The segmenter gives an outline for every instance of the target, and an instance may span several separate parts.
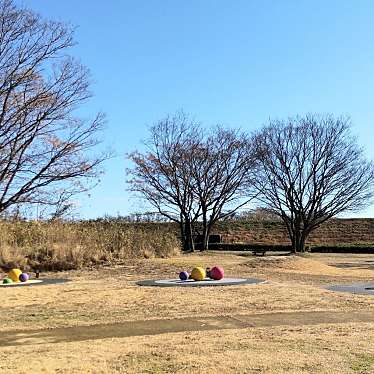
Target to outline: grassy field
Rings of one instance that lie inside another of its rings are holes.
[[[322,287],[329,284],[374,281],[374,257],[365,255],[329,255],[315,254],[303,257],[283,256],[254,257],[243,253],[208,253],[175,256],[170,258],[134,259],[121,266],[110,266],[98,269],[41,274],[46,277],[66,277],[72,281],[64,284],[33,287],[1,288],[0,353],[0,372],[35,373],[179,373],[197,373],[214,370],[224,373],[374,373],[374,297],[327,291]],[[228,276],[253,277],[268,280],[265,284],[228,287],[200,288],[166,288],[140,287],[134,284],[136,280],[175,277],[181,268],[190,268],[196,265],[208,266],[222,263]],[[358,321],[354,317],[358,312],[370,317]],[[340,320],[332,323],[329,317],[339,315]]]

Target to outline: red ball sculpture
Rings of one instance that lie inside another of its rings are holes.
[[[219,280],[223,278],[224,276],[224,270],[223,268],[218,266],[214,266],[210,271],[210,278],[215,280]]]

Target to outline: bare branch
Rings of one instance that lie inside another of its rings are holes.
[[[110,155],[87,156],[99,142],[95,135],[101,131],[105,116],[99,113],[93,121],[86,121],[75,117],[74,110],[87,100],[91,95],[89,91],[89,75],[87,69],[67,55],[67,49],[74,44],[72,29],[60,23],[45,21],[38,15],[29,10],[16,7],[12,0],[0,0],[0,195],[0,212],[14,205],[39,203],[48,205],[61,204],[61,194],[57,192],[64,188],[64,197],[90,188],[88,181],[96,179],[99,172],[98,166]]]

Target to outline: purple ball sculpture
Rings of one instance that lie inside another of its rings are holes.
[[[187,271],[183,271],[179,273],[179,276],[180,280],[185,281],[189,278],[189,273]]]
[[[26,273],[21,273],[19,277],[20,282],[27,282],[29,279],[29,275]]]

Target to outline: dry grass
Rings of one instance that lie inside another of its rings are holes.
[[[121,266],[98,269],[59,273],[57,277],[68,277],[74,281],[61,285],[26,288],[4,288],[0,290],[2,297],[0,330],[44,328],[119,322],[123,321],[168,318],[179,318],[197,315],[201,316],[277,312],[325,310],[374,310],[374,299],[366,296],[336,293],[322,289],[315,277],[329,277],[329,271],[335,275],[334,279],[336,283],[344,281],[361,281],[374,280],[374,270],[365,270],[358,274],[356,270],[348,270],[338,269],[316,260],[293,257],[281,258],[275,256],[263,257],[244,257],[228,254],[210,253],[205,255],[184,255],[165,259],[133,260]],[[182,291],[178,288],[139,287],[134,282],[140,279],[175,278],[181,268],[189,269],[196,265],[204,266],[219,264],[224,265],[227,276],[258,277],[268,280],[267,284],[213,288],[189,288]],[[294,281],[294,276],[301,276],[304,282]],[[56,274],[41,274],[45,276],[56,277]],[[4,313],[11,309],[13,313]],[[299,273],[295,270],[300,265]]]
[[[57,271],[104,265],[113,265],[125,262],[130,258],[141,258],[166,257],[176,253],[180,246],[177,237],[178,230],[176,225],[168,223],[129,223],[113,220],[104,221],[80,222],[0,221],[0,267],[20,267],[26,270],[36,269]],[[289,244],[282,222],[258,221],[222,222],[217,224],[216,231],[222,233],[223,239],[229,242],[243,242],[270,244],[280,243]],[[374,220],[334,220],[325,225],[312,241],[314,243],[346,244],[353,243],[364,245],[372,244],[372,234],[374,227]],[[361,232],[357,229],[361,227]]]
[[[20,267],[27,270],[33,269],[48,270],[60,270],[80,269],[84,267],[104,264],[111,265],[122,262],[130,258],[136,258],[165,257],[177,252],[179,247],[178,240],[173,232],[168,232],[167,227],[153,225],[127,225],[114,222],[99,223],[93,222],[70,223],[66,222],[28,222],[18,221],[12,222],[0,221],[0,267]]]
[[[361,373],[369,374],[374,372],[373,357],[374,324],[348,324],[340,326],[323,324],[313,327],[290,328],[282,327],[235,330],[224,330],[213,332],[176,333],[165,335],[126,338],[122,339],[106,339],[75,343],[60,343],[51,345],[27,346],[17,350],[12,347],[3,348],[0,352],[0,368],[5,373],[17,369],[17,373],[101,373],[191,373],[218,372],[231,374],[242,373]]]
[[[309,258],[267,256],[263,258],[229,254],[211,253],[202,255],[186,255],[162,259],[158,258],[133,260],[122,266],[62,273],[57,276],[72,278],[72,282],[60,285],[25,288],[0,288],[2,302],[0,332],[40,329],[142,320],[180,318],[194,316],[240,315],[255,313],[321,311],[374,311],[374,297],[331,292],[320,288],[321,280],[332,277],[336,282],[374,280],[374,270],[343,269],[328,265],[342,262],[342,257],[315,255]],[[56,373],[195,373],[214,371],[225,373],[374,373],[374,323],[362,323],[324,324],[321,319],[321,324],[314,326],[286,326],[162,334],[151,336],[103,339],[61,343],[45,344],[41,341],[21,347],[2,347],[0,351],[0,372],[16,371],[20,373],[39,372]],[[138,287],[133,282],[138,279],[175,277],[178,270],[196,265],[208,266],[222,263],[228,276],[265,277],[269,283],[253,286],[181,289],[177,288]],[[366,255],[343,259],[357,264],[370,260]]]

